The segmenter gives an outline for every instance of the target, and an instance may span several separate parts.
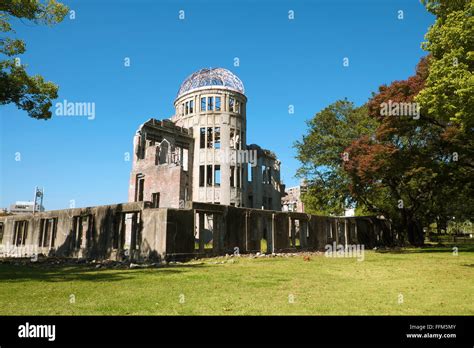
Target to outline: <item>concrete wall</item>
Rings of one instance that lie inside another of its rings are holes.
[[[151,260],[167,258],[187,258],[197,256],[256,252],[261,251],[261,246],[266,244],[266,252],[293,252],[301,250],[323,250],[327,244],[364,244],[366,249],[379,245],[392,245],[394,239],[387,221],[371,217],[326,217],[294,212],[283,212],[245,208],[196,202],[187,204],[186,209],[152,208],[150,201],[103,206],[61,210],[22,215],[15,215],[0,217],[0,257],[30,257],[36,254],[52,255],[75,258]],[[45,230],[50,232],[46,237],[49,242],[45,243]],[[49,226],[45,221],[52,221]]]
[[[33,214],[15,215],[0,217],[3,233],[0,243],[3,256],[24,256],[28,257],[35,254],[54,255],[68,257],[105,259],[106,258],[118,258],[123,249],[113,248],[114,240],[120,236],[121,221],[120,216],[135,212],[140,215],[142,211],[146,211],[144,202],[138,202],[104,206],[69,209],[43,212]],[[18,223],[26,223],[26,238],[14,241],[15,233],[15,227]],[[46,236],[44,225],[45,220],[52,221],[53,227]],[[40,243],[41,239],[48,239],[47,243]],[[122,231],[126,232],[127,226],[125,225]],[[137,226],[139,231],[142,226]]]

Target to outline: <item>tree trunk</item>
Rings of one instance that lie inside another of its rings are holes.
[[[424,244],[424,239],[423,230],[421,224],[415,219],[410,217],[406,222],[407,234],[409,243],[414,246],[423,246]]]
[[[403,228],[406,233],[408,241],[411,245],[416,246],[424,246],[424,238],[422,224],[413,216],[414,214],[409,210],[403,209],[401,213],[402,221]]]

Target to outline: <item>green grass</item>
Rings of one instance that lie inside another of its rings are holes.
[[[0,264],[0,315],[202,315],[206,314],[229,315],[245,314],[254,315],[270,314],[335,315],[474,315],[474,248],[459,248],[459,256],[453,256],[450,248],[407,249],[400,252],[377,253],[373,251],[366,252],[364,262],[351,258],[329,258],[322,256],[311,256],[311,261],[304,261],[302,256],[250,259],[245,257],[237,258],[233,264],[224,258],[204,259],[162,268],[134,269],[95,269],[85,265],[48,267],[43,265],[16,266],[11,264]],[[403,294],[403,303],[398,303],[399,294]],[[75,303],[70,303],[70,295],[75,295]]]
[[[210,243],[208,243],[204,244],[204,249],[207,250],[211,250],[213,249],[213,245],[211,241]],[[195,251],[199,251],[199,243],[197,242],[195,242]]]

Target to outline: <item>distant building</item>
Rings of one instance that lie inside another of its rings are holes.
[[[344,216],[347,217],[354,217],[355,215],[355,208],[346,208],[344,212]]]
[[[282,211],[297,212],[305,212],[303,200],[302,202],[301,198],[302,194],[306,192],[307,186],[303,181],[299,186],[290,187],[285,190],[286,195],[282,197],[281,201],[282,207]]]
[[[14,204],[10,205],[10,210],[9,208],[10,213],[15,214],[22,214],[33,213],[34,203],[33,201],[16,201]],[[35,210],[35,211],[40,212],[46,211],[45,210],[43,206],[38,204]]]

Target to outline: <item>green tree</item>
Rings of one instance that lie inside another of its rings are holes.
[[[308,212],[319,214],[330,214],[339,215],[343,213],[345,208],[356,205],[349,189],[349,178],[342,168],[345,157],[344,150],[356,139],[373,133],[376,127],[376,120],[368,118],[366,106],[356,107],[347,100],[339,100],[317,113],[311,120],[307,121],[308,131],[301,140],[296,142],[297,156],[302,165],[297,174],[307,180],[308,188],[302,199]]]
[[[402,238],[405,234],[412,245],[423,245],[423,226],[428,226],[433,220],[443,226],[452,216],[466,217],[472,209],[473,197],[473,180],[470,168],[458,165],[449,152],[454,138],[449,133],[454,129],[453,125],[426,115],[426,109],[422,108],[412,115],[385,115],[381,112],[386,104],[418,106],[414,101],[424,88],[429,74],[431,58],[423,58],[419,64],[415,75],[403,81],[396,81],[388,86],[381,86],[378,93],[372,97],[368,104],[369,116],[380,120],[374,137],[363,137],[353,142],[347,150],[350,160],[345,164],[345,168],[350,177],[352,194],[374,212],[381,213],[392,221],[392,225]]]
[[[435,24],[428,30],[422,47],[430,53],[430,70],[424,88],[415,99],[422,105],[427,117],[441,124],[460,128],[456,136],[464,139],[472,139],[472,130],[474,126],[474,78],[473,74],[474,62],[474,1],[464,0],[443,0],[434,1],[424,0],[425,6],[437,16]],[[471,155],[470,159],[463,163],[474,167]]]
[[[7,37],[0,38],[0,52],[4,58],[0,62],[0,105],[12,103],[16,104],[18,108],[26,111],[32,117],[38,119],[49,119],[52,114],[50,110],[53,101],[57,96],[58,87],[54,83],[45,81],[41,75],[29,76],[25,69],[25,65],[21,64],[21,60],[18,56],[25,52],[26,46],[23,40],[17,38]],[[0,31],[11,35],[15,33],[11,23],[13,17],[28,20],[36,24],[52,25],[61,22],[69,10],[66,6],[53,0],[49,0],[49,3],[44,4],[37,0],[2,0],[0,3]]]
[[[439,126],[442,130],[439,135],[439,144],[438,151],[447,159],[443,165],[445,182],[439,189],[439,194],[433,204],[434,210],[430,212],[435,218],[437,224],[445,228],[447,221],[453,217],[457,219],[473,219],[474,181],[474,78],[473,74],[474,62],[474,2],[470,0],[422,0],[425,7],[437,17],[434,25],[429,28],[422,47],[430,53],[430,67],[425,86],[415,98],[420,104],[426,119]]]
[[[403,81],[396,81],[387,86],[381,86],[377,94],[373,95],[366,107],[360,109],[359,124],[355,124],[348,115],[354,115],[354,106],[346,101],[333,104],[319,113],[308,123],[309,132],[297,146],[299,159],[303,165],[298,174],[310,179],[310,188],[304,199],[311,209],[325,213],[342,213],[342,207],[355,203],[360,210],[383,215],[391,221],[393,227],[402,239],[406,236],[412,245],[423,245],[423,227],[435,222],[444,228],[453,217],[458,221],[472,220],[474,201],[474,131],[473,79],[472,75],[474,38],[472,14],[474,2],[461,0],[424,0],[425,6],[437,16],[436,22],[429,30],[423,47],[430,52],[430,56],[421,60],[417,67],[416,74]],[[383,108],[389,103],[412,106],[411,115],[387,115],[382,113]],[[345,162],[338,156],[342,153],[348,154]]]

